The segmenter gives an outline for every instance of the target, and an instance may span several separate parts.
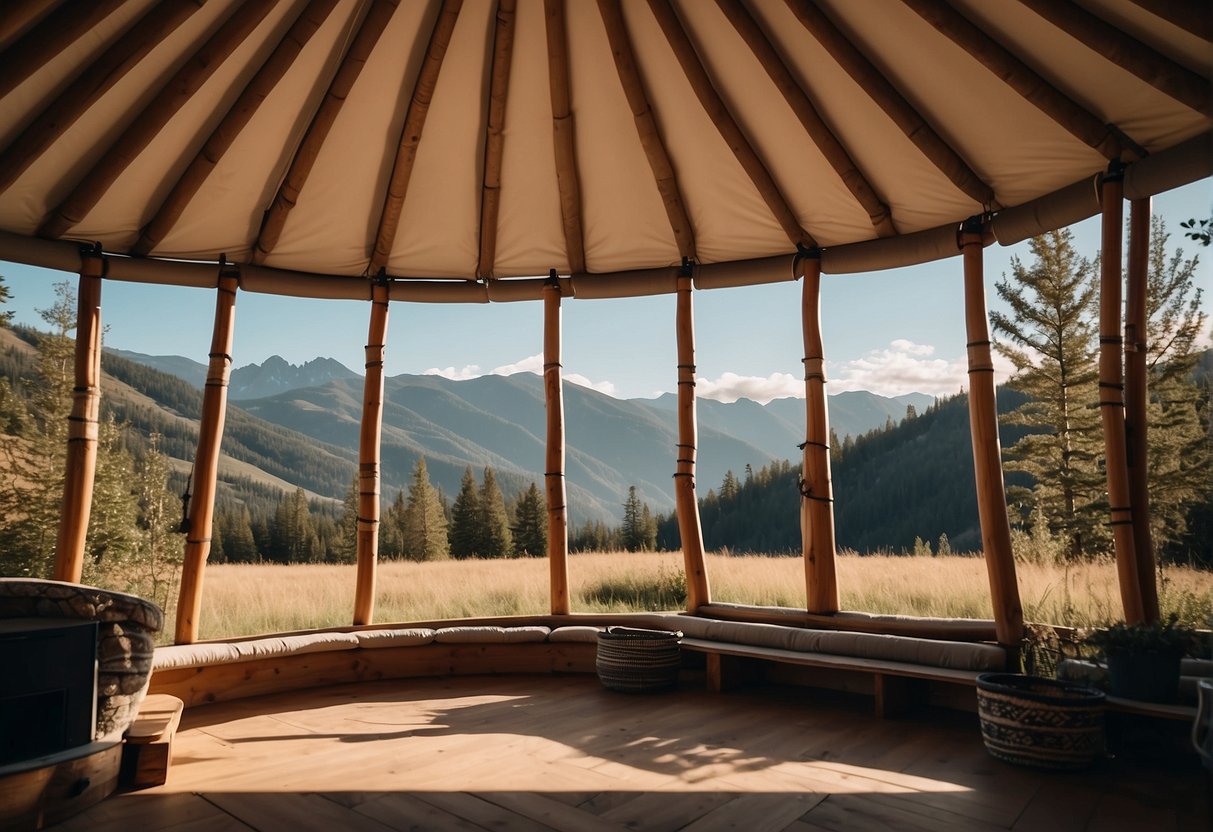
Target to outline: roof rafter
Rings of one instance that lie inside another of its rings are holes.
[[[72,4],[57,8],[4,52],[0,65],[0,96],[5,95],[108,16],[120,4],[122,0],[97,0],[82,7]]]
[[[0,191],[5,190],[65,132],[91,106],[140,62],[152,48],[198,10],[199,4],[193,0],[166,0],[155,5],[116,42],[106,50],[61,94],[54,99],[0,154]]]
[[[230,108],[142,230],[139,238],[130,250],[132,255],[143,256],[153,250],[171,230],[211,173],[312,37],[332,12],[337,0],[311,0]]]
[[[1118,159],[1123,149],[1115,132],[1106,124],[1044,79],[989,35],[979,29],[944,0],[903,0],[909,7],[1028,101],[1069,132],[1109,159]]]
[[[60,0],[7,0],[4,6],[4,14],[0,16],[0,50],[6,49],[12,42],[38,23],[41,17],[50,13]]]
[[[773,214],[774,218],[794,245],[816,247],[814,239],[800,224],[794,212],[766,167],[719,95],[686,32],[668,0],[649,0],[649,5],[701,105]]]
[[[613,56],[620,82],[632,112],[636,129],[665,208],[680,256],[693,260],[697,258],[694,231],[686,212],[685,205],[666,147],[658,128],[641,79],[618,0],[598,0],[598,5]]]
[[[1020,2],[1089,48],[1172,98],[1201,113],[1209,113],[1213,101],[1209,80],[1173,61],[1145,44],[1067,0],[1020,0]]]
[[[463,0],[444,0],[431,32],[425,57],[418,74],[397,145],[397,152],[384,201],[377,224],[377,229],[367,272],[374,275],[385,267],[392,250],[419,145],[438,78],[462,5]]]
[[[104,195],[113,183],[235,50],[263,20],[273,6],[272,0],[256,0],[237,5],[232,14],[191,57],[122,133],[63,201],[46,215],[37,232],[38,236],[58,239],[82,220]]]
[[[903,132],[928,160],[933,164],[960,190],[978,203],[990,208],[998,207],[992,187],[981,179],[955,149],[942,139],[921,114],[907,101],[878,68],[874,66],[811,0],[785,0],[789,7],[801,23],[821,44],[847,73]]]
[[[582,273],[586,270],[581,207],[581,198],[575,147],[575,124],[570,108],[569,71],[567,34],[565,16],[565,0],[545,0],[545,17],[549,71],[549,83],[552,109],[555,164],[566,249],[571,273]]]
[[[492,278],[494,266],[500,197],[502,160],[504,148],[504,123],[514,38],[516,0],[498,0],[495,17],[494,41],[489,93],[489,102],[482,186],[479,258],[476,273],[477,278]]]
[[[896,233],[889,206],[883,202],[844,146],[825,122],[807,94],[797,82],[757,22],[739,0],[717,0],[718,5],[754,54],[803,126],[806,132],[854,197],[868,214],[873,226],[880,236],[890,236]]]
[[[1177,27],[1188,31],[1206,41],[1213,41],[1213,16],[1205,0],[1131,0],[1137,5]]]
[[[291,211],[295,205],[317,159],[322,146],[348,95],[398,5],[399,0],[374,0],[332,79],[323,100],[319,105],[300,144],[293,157],[286,176],[264,217],[260,233],[253,247],[253,263],[261,264],[275,247]]]

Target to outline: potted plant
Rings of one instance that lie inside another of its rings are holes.
[[[1173,702],[1177,700],[1182,658],[1194,646],[1196,633],[1194,629],[1178,624],[1178,615],[1172,614],[1167,621],[1128,624],[1122,621],[1088,635],[1087,641],[1101,650],[1107,661],[1109,693],[1114,696],[1152,702]]]

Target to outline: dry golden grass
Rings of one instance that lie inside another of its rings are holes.
[[[351,621],[354,590],[354,567],[329,565],[215,565],[207,567],[201,626],[203,638],[219,638],[346,625]],[[386,562],[379,566],[375,620],[381,622],[548,613],[548,564],[542,559],[424,562]],[[891,556],[851,556],[838,557],[838,578],[843,609],[944,617],[992,617],[985,566],[981,558],[958,556],[923,558]],[[674,588],[681,580],[681,556],[675,553],[610,553],[572,555],[569,566],[573,611],[588,612],[677,607],[669,603],[654,605],[650,599],[670,597],[655,590]],[[1017,571],[1027,620],[1086,627],[1120,617],[1115,565],[1109,561],[1069,567],[1020,563]],[[794,557],[709,555],[707,562],[714,600],[804,608],[805,584],[802,562]],[[1201,623],[1213,606],[1213,573],[1168,566],[1159,589],[1164,615],[1175,610],[1187,623]]]

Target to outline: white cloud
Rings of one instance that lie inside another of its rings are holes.
[[[922,345],[901,338],[890,343],[889,348],[871,351],[862,357],[837,366],[831,365],[829,393],[863,390],[890,397],[915,392],[936,396],[951,395],[968,386],[967,373],[967,357],[963,356],[950,359],[928,357],[934,355],[935,347],[928,345]],[[1002,383],[1014,372],[1010,362],[994,352],[995,382]]]
[[[539,375],[543,374],[543,356],[541,353],[526,357],[518,361],[496,367],[488,372],[483,371],[479,365],[468,365],[458,369],[453,367],[441,368],[431,368],[424,371],[423,375],[436,375],[458,381],[467,380],[487,375],[507,376],[527,372]],[[565,373],[562,378],[567,382],[598,391],[608,396],[617,397],[617,386],[611,381],[595,382],[578,373]]]
[[[740,398],[747,398],[765,404],[775,398],[804,397],[804,382],[786,373],[773,373],[765,378],[754,376],[741,376],[731,372],[725,372],[716,380],[697,378],[696,393],[699,397],[730,403]]]
[[[423,371],[422,375],[435,375],[456,381],[467,380],[479,377],[484,374],[478,365],[467,365],[459,369],[453,367],[441,368],[430,368]]]
[[[617,397],[617,392],[615,384],[609,381],[593,382],[583,375],[575,373],[568,373],[563,375],[563,380],[567,382],[591,389],[612,397]]]
[[[542,375],[543,371],[543,354],[535,354],[510,364],[500,366],[493,369],[490,374],[502,376],[509,376],[517,373],[526,372]]]
[[[934,354],[935,350],[934,346],[918,344],[906,339],[896,339],[889,344],[894,350],[907,353],[913,355],[920,355],[925,356]]]

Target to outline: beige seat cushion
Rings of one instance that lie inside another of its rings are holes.
[[[428,628],[399,628],[395,629],[381,629],[363,630],[355,632],[360,648],[376,648],[410,646],[423,646],[431,643],[435,640],[436,630]]]

